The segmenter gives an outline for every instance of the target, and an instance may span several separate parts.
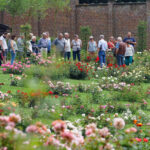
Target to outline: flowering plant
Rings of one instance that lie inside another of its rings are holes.
[[[62,95],[65,96],[69,96],[67,95],[72,94],[73,90],[73,86],[70,85],[70,83],[64,83],[60,81],[58,81],[55,85],[50,81],[48,81],[48,84],[50,88],[50,90],[52,90],[54,94]]]
[[[79,62],[75,64],[71,64],[70,67],[70,78],[75,79],[80,79],[78,80],[84,79],[89,76],[88,75],[88,74],[91,69],[92,69],[89,65],[88,63],[83,63]]]
[[[30,68],[30,65],[28,65],[24,63],[18,62],[20,63],[14,63],[14,65],[10,65],[10,63],[4,64],[2,64],[2,69],[3,73],[17,74],[22,74],[25,68]]]

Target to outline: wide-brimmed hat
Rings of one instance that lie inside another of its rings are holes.
[[[94,39],[94,37],[92,36],[90,36],[89,39]]]

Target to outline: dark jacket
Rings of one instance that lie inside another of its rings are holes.
[[[124,42],[120,42],[119,45],[119,47],[117,55],[123,55],[124,57],[126,50],[126,44]]]

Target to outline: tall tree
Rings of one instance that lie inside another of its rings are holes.
[[[70,0],[0,0],[0,10],[4,10],[8,12],[13,17],[13,22],[15,17],[16,16],[24,16],[25,13],[28,17],[36,17],[38,19],[38,23],[39,33],[40,35],[40,29],[41,23],[40,25],[41,19],[42,19],[46,16],[49,8],[53,9],[55,13],[55,19],[54,21],[56,25],[56,17],[59,11],[63,11],[66,8],[70,8],[69,6]],[[14,25],[14,21],[13,23],[12,21],[12,25]]]
[[[21,16],[28,11],[29,7],[30,7],[29,0],[0,0],[0,10],[5,11],[6,11],[13,17],[12,22],[12,27],[14,24],[14,18],[17,16]]]
[[[7,0],[0,0],[0,9],[1,19],[1,23],[4,23],[4,12],[7,4]]]

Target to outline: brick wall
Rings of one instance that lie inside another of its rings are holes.
[[[144,20],[148,21],[149,23],[148,27],[150,28],[150,18],[149,20],[150,12],[149,14],[150,6],[150,0],[149,0],[145,3],[128,3],[116,4],[113,0],[109,0],[109,4],[105,4],[79,5],[78,0],[71,0],[71,11],[65,10],[65,12],[59,12],[55,19],[55,14],[53,10],[49,10],[47,15],[40,23],[40,31],[39,29],[38,22],[36,18],[29,19],[28,17],[23,18],[17,16],[14,20],[14,25],[12,18],[9,14],[5,13],[4,14],[4,19],[2,19],[2,15],[0,15],[0,21],[8,25],[13,26],[13,32],[19,34],[19,31],[20,25],[25,23],[26,22],[30,22],[32,26],[33,33],[37,35],[38,35],[39,31],[42,33],[44,31],[49,31],[51,36],[56,36],[56,33],[63,32],[68,32],[72,34],[70,35],[75,35],[73,34],[77,33],[79,34],[80,26],[90,25],[91,29],[94,36],[98,41],[100,33],[105,35],[107,39],[111,35],[118,36],[122,36],[124,37],[128,31],[131,31],[136,38],[137,36],[137,26],[139,22],[139,21]],[[149,42],[150,40],[148,40],[148,44]]]
[[[137,4],[139,3],[135,4],[129,4],[123,5],[125,4],[119,5],[114,5],[113,14],[114,12],[114,22],[113,26],[114,30],[112,31],[114,31],[114,35],[117,36],[122,36],[127,35],[125,34],[129,31],[131,31],[133,35],[134,35],[136,39],[137,37],[137,26],[141,20],[145,21],[146,19],[146,5],[141,3],[142,4]]]
[[[79,33],[80,27],[81,26],[89,26],[91,27],[93,36],[97,38],[96,39],[98,38],[100,34],[103,34],[108,35],[109,30],[108,32],[107,28],[108,30],[108,6],[103,4],[103,5],[86,6],[82,5],[77,7],[77,18],[76,23],[77,29],[77,33]]]
[[[87,25],[88,25],[91,27],[93,35],[94,35],[97,40],[98,40],[100,34],[102,34],[106,35],[106,39],[108,39],[108,37],[112,35],[116,37],[118,36],[122,36],[122,37],[126,36],[127,32],[130,31],[132,32],[135,37],[137,37],[137,26],[140,20],[146,20],[146,4],[144,3],[131,3],[129,4],[112,4],[112,8],[110,11],[110,4],[87,5],[81,5],[77,6],[77,29],[78,33],[79,31],[80,26]],[[110,12],[111,10],[112,12],[112,13]]]

